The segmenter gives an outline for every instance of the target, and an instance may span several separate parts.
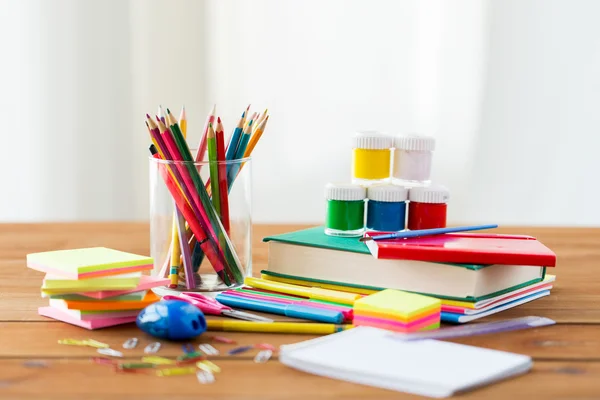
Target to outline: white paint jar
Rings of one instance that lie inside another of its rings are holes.
[[[427,136],[410,135],[412,136],[399,136],[394,138],[393,179],[396,183],[408,185],[426,185],[430,183],[431,179],[431,169],[433,156],[433,152],[435,148],[435,138]]]

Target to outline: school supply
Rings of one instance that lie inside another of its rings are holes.
[[[366,185],[387,180],[390,176],[392,138],[388,136],[375,131],[361,131],[355,133],[353,138],[352,161],[352,183]]]
[[[130,290],[136,288],[139,284],[142,276],[140,272],[132,273],[76,280],[70,279],[48,273],[44,278],[41,289],[45,294],[64,294],[80,292],[108,290]]]
[[[392,338],[396,340],[405,341],[431,339],[441,340],[480,335],[507,332],[509,331],[543,327],[555,324],[554,320],[544,317],[532,316],[518,318],[484,323],[480,323],[469,325],[463,325],[446,328],[434,331],[409,333],[410,334],[393,334]]]
[[[324,233],[331,236],[348,237],[361,236],[364,231],[364,215],[366,192],[365,188],[357,184],[344,184],[328,183],[325,188],[326,212],[325,228]]]
[[[72,279],[84,279],[153,269],[153,259],[149,257],[139,255],[102,247],[94,247],[92,248],[87,248],[52,251],[28,254],[27,257],[27,267],[36,270]]]
[[[389,331],[370,327],[358,327],[347,331],[290,345],[281,346],[279,359],[282,364],[298,370],[317,375],[350,382],[420,395],[440,398],[493,383],[500,380],[526,373],[532,366],[532,360],[529,356],[435,340],[399,341]]]
[[[393,240],[373,240],[365,242],[371,253],[376,259],[396,259],[454,263],[470,263],[516,265],[534,265],[548,267],[554,267],[556,262],[556,254],[532,236],[516,235],[486,234],[449,233],[442,235],[409,238],[401,241]],[[369,232],[365,235],[376,236],[377,232]]]
[[[434,185],[411,187],[409,191],[409,200],[407,228],[410,230],[420,230],[446,227],[447,211],[447,204],[450,198],[450,192],[444,185]]]
[[[233,307],[252,310],[262,312],[283,315],[294,318],[304,319],[328,323],[339,324],[343,322],[344,318],[343,314],[339,311],[321,308],[311,307],[299,304],[289,304],[261,299],[238,296],[233,296],[221,293],[215,297],[221,303]]]
[[[352,329],[353,325],[343,325],[320,323],[284,322],[274,322],[270,323],[266,322],[235,321],[223,320],[211,320],[206,321],[208,331],[226,331],[249,332],[275,333],[306,334],[319,334],[326,335],[348,329]]]
[[[207,326],[204,314],[196,307],[186,302],[179,300],[162,300],[146,307],[140,312],[135,321],[138,328],[154,337],[171,340],[188,340],[197,337],[205,331]]]
[[[151,291],[150,290],[141,301],[114,301],[110,299],[106,299],[98,300],[94,299],[84,300],[70,300],[50,299],[49,302],[50,306],[57,308],[87,311],[108,311],[131,310],[140,310],[145,307],[160,300],[158,296]]]
[[[355,301],[361,297],[361,296],[355,294],[318,288],[317,287],[309,288],[301,286],[274,282],[257,278],[246,277],[245,284],[252,287],[262,289],[309,298],[311,299],[329,301],[344,304],[353,305]]]
[[[112,298],[129,294],[136,294],[140,292],[144,292],[152,288],[166,285],[169,282],[167,278],[162,278],[145,275],[140,276],[139,284],[135,288],[124,290],[104,290],[84,292],[76,292],[77,295],[99,299]],[[42,288],[42,297],[46,297],[50,294]],[[88,279],[81,282],[90,281]]]
[[[362,242],[373,240],[402,239],[436,235],[448,233],[453,233],[497,228],[499,225],[480,225],[476,226],[453,227],[445,228],[438,228],[399,232],[386,234],[379,234],[371,236],[367,235],[359,239]]]
[[[416,135],[396,136],[393,142],[394,149],[392,178],[396,183],[413,185],[418,184],[429,184],[430,182],[432,163],[436,142],[434,137]]]
[[[239,311],[233,309],[211,297],[203,295],[199,293],[189,292],[185,292],[178,295],[169,295],[163,296],[163,300],[178,300],[186,302],[193,305],[198,308],[205,314],[214,315],[219,315],[250,321],[273,322],[273,320],[268,318],[249,313]]]
[[[530,265],[514,265],[458,264],[396,259],[392,260],[374,258],[365,244],[354,238],[342,238],[325,235],[321,226],[263,238],[269,247],[268,266],[262,273],[269,276],[270,282],[275,278],[290,282],[296,280],[305,281],[305,286],[311,285],[329,289],[333,285],[351,287],[350,292],[367,294],[387,288],[414,292],[441,298],[472,302],[481,300],[536,283],[541,281],[545,274],[545,267]],[[427,238],[405,239],[407,240],[426,240]]]
[[[367,212],[366,225],[367,229],[375,231],[399,231],[404,230],[406,217],[406,205],[408,197],[408,189],[402,186],[394,185],[381,184],[369,186],[367,192]],[[360,238],[361,241],[365,238]]]
[[[80,319],[68,313],[68,310],[62,310],[52,306],[42,307],[38,308],[38,314],[44,316],[90,330],[103,328],[113,326],[134,322],[137,316],[113,317],[86,319],[87,320]]]
[[[436,329],[440,327],[440,319],[441,303],[439,299],[395,290],[388,289],[377,293],[363,297],[354,303],[354,313],[353,326],[368,326],[392,330],[400,332],[409,332]]]

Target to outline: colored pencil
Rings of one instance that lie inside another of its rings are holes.
[[[204,159],[204,155],[206,151],[207,145],[207,137],[209,124],[213,124],[215,120],[216,110],[216,103],[212,109],[210,114],[208,116],[204,126],[202,135],[201,140],[198,147],[197,152],[194,158],[196,162],[202,162]]]
[[[264,131],[269,118],[269,116],[266,116],[255,130],[251,137],[244,154],[244,158],[249,157],[251,154],[262,135]]]
[[[259,117],[254,125],[254,131],[258,130],[257,129],[267,116],[268,114],[268,107]]]
[[[226,159],[224,141],[224,130],[222,122],[220,118],[218,118],[216,134],[217,155],[217,159],[219,162],[219,168],[218,172],[219,182],[220,202],[221,220],[226,231],[229,235],[230,230],[229,211],[229,204],[227,184],[227,165],[224,163]]]
[[[180,114],[179,121],[179,125],[183,134],[184,138],[187,138],[187,118],[186,113],[185,106],[183,106]]]
[[[190,252],[189,247],[187,243],[185,229],[185,220],[182,214],[178,210],[176,223],[178,231],[180,238],[180,251],[183,256],[183,263],[184,267],[186,284],[188,289],[192,289],[196,287],[193,269],[192,268]],[[176,247],[177,243],[175,241],[174,246]]]
[[[209,238],[218,246],[219,240],[216,235],[222,236],[225,244],[223,247],[223,255],[226,261],[227,272],[231,273],[235,281],[239,283],[243,282],[244,277],[241,271],[241,263],[225,230],[212,204],[203,182],[198,172],[192,163],[194,162],[186,142],[181,133],[179,126],[172,116],[169,109],[167,107],[167,120],[170,124],[172,135],[180,152],[177,156],[181,157],[181,161],[186,161],[186,165],[195,187],[197,193],[200,197],[203,207],[200,211],[205,213],[211,226],[208,227],[207,231]],[[215,233],[214,228],[218,232]]]
[[[250,139],[253,121],[251,118],[246,126],[242,135],[240,141],[238,148],[235,155],[235,161],[243,158],[246,148]],[[227,179],[228,183],[228,190],[230,190],[239,171],[241,166],[239,163],[234,163],[229,171]]]
[[[165,116],[164,111],[161,104],[158,107],[157,114],[161,122],[165,123]]]
[[[240,136],[242,134],[246,112],[243,113],[237,125],[234,129],[227,148],[226,156],[226,160],[234,160],[236,152],[239,142]]]
[[[259,332],[263,333],[267,332],[278,333],[313,334],[330,334],[353,328],[353,325],[342,325],[322,323],[288,322],[264,322],[242,321],[219,320],[209,319],[207,322],[207,331],[227,331],[250,332]]]
[[[219,181],[218,172],[217,148],[215,132],[213,128],[212,124],[209,124],[209,129],[207,137],[208,149],[208,154],[209,166],[211,185],[212,203],[221,219],[219,186],[218,188]]]

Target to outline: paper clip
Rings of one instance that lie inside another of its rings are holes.
[[[200,344],[199,347],[199,349],[203,352],[208,355],[217,355],[219,354],[219,350],[216,349],[216,348],[209,344]]]
[[[249,350],[253,349],[254,346],[243,346],[232,349],[226,354],[233,355],[243,353]]]
[[[266,363],[271,357],[273,353],[271,350],[262,350],[255,356],[254,361],[256,363]]]
[[[182,345],[182,350],[183,348],[184,353],[194,353],[195,351],[195,350],[194,346],[190,343],[185,343],[187,344]]]
[[[196,375],[198,380],[201,384],[209,384],[214,382],[215,380],[214,376],[211,372],[202,370],[198,371]]]
[[[264,350],[268,350],[275,351],[277,350],[276,347],[268,343],[261,343],[254,346],[256,347],[256,348]]]
[[[155,364],[142,362],[140,363],[122,363],[117,365],[117,368],[120,370],[142,369],[144,369],[155,368]]]
[[[111,359],[104,357],[92,357],[91,359],[94,363],[104,365],[114,365],[115,363],[115,361]]]
[[[125,341],[122,346],[126,349],[131,349],[135,348],[138,344],[138,338],[134,337],[135,338],[131,338]]]
[[[159,342],[155,342],[146,346],[144,350],[144,353],[149,354],[153,354],[157,352],[158,352],[161,347],[161,343]]]
[[[221,368],[215,364],[208,360],[203,360],[205,361],[200,361],[196,363],[196,366],[200,369],[214,373],[218,373],[221,372]]]
[[[237,342],[235,340],[231,339],[221,336],[213,336],[212,339],[217,342],[229,344],[237,344]]]
[[[28,360],[24,362],[23,361],[23,366],[27,368],[46,368],[49,366],[48,362],[41,360]]]
[[[97,352],[104,355],[118,357],[123,357],[123,353],[120,352],[116,350],[109,348],[101,348],[97,349]]]
[[[173,360],[171,360],[163,357],[155,356],[148,356],[142,358],[141,361],[147,363],[151,363],[155,365],[167,365],[172,364],[170,365],[177,363]]]
[[[88,340],[84,340],[84,343],[89,346],[91,347],[98,348],[108,348],[110,347],[108,344],[97,341],[93,339],[86,339]]]
[[[204,354],[203,354],[199,352],[193,352],[195,353],[190,353],[182,355],[177,357],[177,363],[178,365],[190,363],[194,363],[198,361],[204,360],[205,358]]]
[[[191,374],[193,374],[198,370],[194,367],[184,367],[180,368],[171,368],[159,370],[155,373],[159,376],[173,376]]]

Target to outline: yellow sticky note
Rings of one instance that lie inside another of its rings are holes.
[[[390,289],[387,289],[380,292],[366,296],[358,300],[354,304],[354,311],[356,315],[363,313],[367,313],[373,315],[386,315],[403,320],[408,320],[431,313],[439,312],[441,308],[441,301],[438,299],[422,295]]]

